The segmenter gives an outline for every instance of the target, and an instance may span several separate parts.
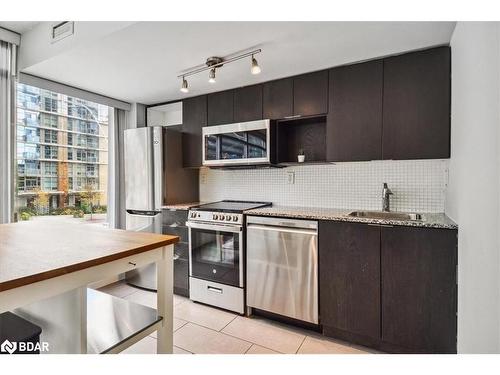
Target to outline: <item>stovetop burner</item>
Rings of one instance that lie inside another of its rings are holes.
[[[262,207],[270,206],[273,204],[270,202],[260,202],[246,201],[226,200],[222,200],[224,201],[214,202],[193,207],[191,207],[191,210],[200,211],[224,212],[231,213],[241,213],[246,210],[254,209]]]

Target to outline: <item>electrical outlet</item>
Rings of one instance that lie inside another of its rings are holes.
[[[291,171],[288,171],[287,174],[287,183],[290,184],[294,184],[295,182],[295,172]]]

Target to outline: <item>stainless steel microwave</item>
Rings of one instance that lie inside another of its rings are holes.
[[[270,165],[274,164],[274,124],[270,119],[205,127],[202,128],[202,151],[203,165],[211,167],[222,167],[256,165]]]

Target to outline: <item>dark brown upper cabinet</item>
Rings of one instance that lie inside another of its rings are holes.
[[[225,124],[234,122],[234,90],[227,90],[223,91],[214,93],[207,96],[208,119],[207,124],[208,126]]]
[[[327,161],[357,161],[378,160],[382,159],[382,106],[383,84],[383,63],[381,59],[369,62],[339,67],[329,70],[329,107],[326,133],[327,143]]]
[[[183,100],[182,150],[184,167],[200,167],[202,164],[202,127],[207,125],[207,95],[197,96]]]
[[[383,159],[423,159],[450,158],[450,65],[451,55],[449,47],[439,47],[432,49],[410,53],[384,59],[383,127]]]
[[[381,227],[382,322],[382,342],[398,349],[390,351],[417,353],[457,353],[457,324],[457,290],[456,277],[457,255],[457,234],[456,230],[403,227]]]
[[[263,118],[268,119],[282,119],[293,115],[293,78],[288,78],[267,82],[263,84]]]
[[[234,122],[241,122],[259,120],[263,118],[263,96],[262,85],[255,85],[234,89]]]
[[[293,115],[308,116],[326,114],[328,110],[328,70],[315,72],[293,77]]]
[[[319,270],[320,310],[321,322],[325,334],[369,345],[379,342],[380,335],[380,227],[363,224],[326,221],[320,221],[318,237],[319,245]]]

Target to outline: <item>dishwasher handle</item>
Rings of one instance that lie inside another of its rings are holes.
[[[254,224],[266,226],[283,227],[287,228],[308,229],[312,229],[317,230],[318,226],[318,222],[314,220],[309,220],[289,218],[266,217],[262,216],[247,216],[247,224]]]
[[[268,231],[281,232],[299,234],[309,235],[313,236],[317,236],[317,230],[315,229],[310,229],[298,228],[278,226],[267,225],[253,224],[247,224],[247,230],[257,230]]]

